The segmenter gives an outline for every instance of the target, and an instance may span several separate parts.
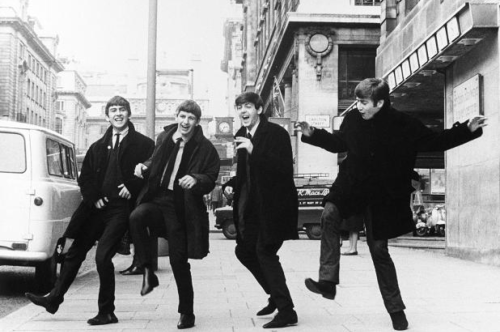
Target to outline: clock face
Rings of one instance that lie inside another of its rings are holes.
[[[225,122],[221,122],[220,124],[219,122],[219,131],[223,133],[228,133],[230,131],[230,127],[229,123]]]

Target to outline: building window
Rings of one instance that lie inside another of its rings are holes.
[[[25,54],[25,48],[24,44],[20,43],[19,46],[19,58],[22,60],[24,60]]]
[[[380,6],[382,0],[355,0],[355,5],[360,6]]]
[[[63,111],[64,109],[64,101],[56,101],[56,110],[59,111]]]
[[[405,15],[406,15],[418,4],[420,0],[406,0],[405,3]]]
[[[355,98],[354,92],[355,88],[360,81],[368,77],[375,77],[375,62],[376,50],[367,48],[348,48],[339,50],[339,80],[338,84],[339,106],[339,110],[344,110],[354,102]]]
[[[55,121],[55,131],[60,134],[62,134],[62,119],[60,118],[56,118]]]

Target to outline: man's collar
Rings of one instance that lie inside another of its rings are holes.
[[[127,135],[129,131],[129,127],[127,126],[125,129],[119,132],[114,129],[116,128],[113,128],[113,135],[118,134],[119,134],[123,137]]]
[[[261,122],[260,118],[259,121],[256,125],[252,126],[254,127],[249,131],[247,127],[246,129],[246,132],[251,134],[252,137],[256,136],[255,135],[255,133],[257,129]]]
[[[194,134],[193,132],[193,135],[192,135],[187,139],[184,138],[178,130],[176,130],[172,136],[172,140],[175,142],[180,138],[182,138],[186,144],[192,137],[193,139]]]

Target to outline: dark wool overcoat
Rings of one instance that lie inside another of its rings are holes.
[[[186,226],[188,257],[195,259],[205,258],[209,251],[209,221],[207,209],[203,201],[203,196],[211,192],[214,187],[218,176],[220,165],[220,158],[214,146],[203,134],[201,126],[197,126],[193,135],[188,144],[194,142],[195,146],[187,165],[186,174],[191,176],[198,181],[192,189],[183,189],[179,186],[174,186],[174,199],[176,203],[176,212],[178,217],[185,222]],[[151,201],[160,190],[160,182],[166,158],[167,144],[177,130],[178,124],[176,123],[165,127],[163,132],[159,134],[152,157],[144,164],[149,168],[144,175],[147,180],[145,185],[138,197],[137,204]]]
[[[415,190],[411,185],[411,177],[418,152],[435,151],[444,151],[465,143],[482,135],[481,127],[472,134],[468,128],[468,122],[454,124],[452,128],[439,132],[435,132],[427,127],[418,120],[389,106],[385,106],[370,120],[364,120],[356,109],[346,114],[339,131],[332,133],[317,128],[311,137],[302,136],[302,141],[325,149],[333,153],[347,152],[346,163],[325,200],[336,204],[344,218],[358,211],[362,211],[370,204],[373,221],[373,235],[375,239],[389,239],[412,231],[414,227],[411,210],[409,205],[411,192]]]
[[[259,197],[257,206],[250,203],[247,207],[258,214],[260,225],[260,240],[266,243],[273,243],[298,238],[297,224],[298,218],[298,199],[293,177],[293,157],[289,133],[279,125],[269,122],[265,117],[261,115],[259,124],[252,140],[253,151],[249,158],[251,185],[249,197]],[[237,170],[236,177],[231,180],[231,185],[234,189],[233,219],[237,230],[239,217],[238,205],[241,189],[246,173],[244,169],[243,150],[238,150],[237,157]],[[243,127],[238,130],[235,136],[245,136],[247,129]],[[241,241],[239,230],[236,241]]]
[[[83,200],[73,215],[65,232],[64,236],[70,238],[74,238],[78,235],[80,228],[85,222],[95,208],[94,203],[103,197],[101,190],[111,150],[113,128],[110,126],[102,138],[92,144],[86,154],[82,166],[81,173],[78,180]],[[133,124],[129,121],[129,131],[120,144],[118,161],[123,179],[123,183],[133,197],[129,201],[132,209],[135,205],[135,201],[142,186],[143,180],[133,175],[136,164],[146,161],[151,155],[154,148],[154,141],[147,137],[136,131]]]

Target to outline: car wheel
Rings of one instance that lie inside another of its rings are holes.
[[[416,229],[416,235],[420,237],[424,237],[427,233],[427,231],[426,227],[421,227]]]
[[[440,224],[437,228],[437,232],[438,236],[443,237],[445,236],[445,226],[441,225]]]
[[[49,259],[43,262],[36,266],[35,271],[35,277],[39,292],[45,293],[49,292],[54,286],[57,278],[57,263],[54,256]]]
[[[237,233],[235,226],[232,220],[226,220],[223,225],[222,230],[223,234],[227,239],[231,239],[232,240],[236,239]]]
[[[320,240],[321,238],[322,231],[321,230],[321,226],[318,224],[307,224],[309,225],[305,225],[306,233],[309,239],[316,240]]]

